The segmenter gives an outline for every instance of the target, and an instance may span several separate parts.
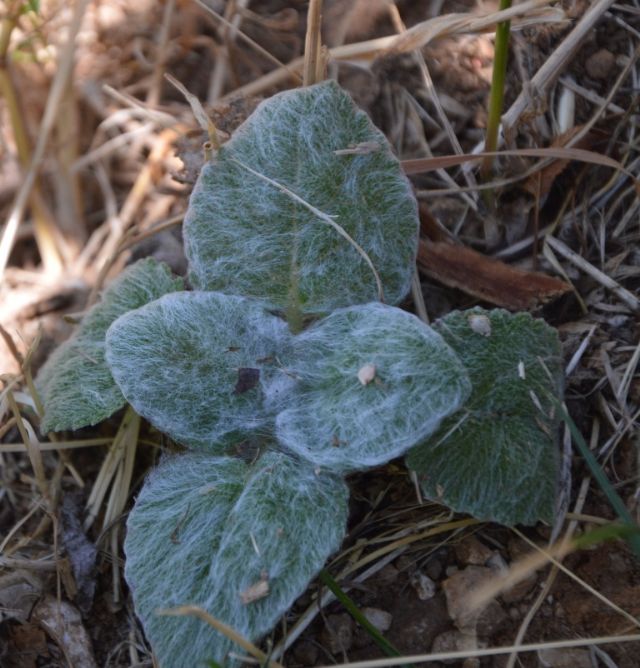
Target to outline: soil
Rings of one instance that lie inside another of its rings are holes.
[[[497,178],[508,182],[495,190],[497,205],[488,211],[481,199],[475,212],[458,192],[438,192],[451,186],[433,171],[413,177],[414,189],[442,235],[524,270],[535,269],[571,282],[574,292],[530,309],[560,329],[567,364],[589,339],[566,383],[567,408],[630,511],[638,518],[638,409],[640,389],[633,361],[640,334],[638,315],[618,294],[550,248],[527,242],[536,231],[549,228],[559,240],[634,295],[640,289],[637,213],[624,225],[624,217],[638,202],[632,186],[606,168],[575,162],[544,174],[534,190],[513,178],[533,162],[511,157],[499,162]],[[543,525],[513,530],[484,522],[413,542],[366,578],[340,581],[345,590],[402,655],[512,645],[529,611],[535,610],[522,642],[533,643],[638,632],[627,615],[640,617],[640,563],[621,539],[603,542],[568,555],[561,563],[577,579],[546,564],[497,597],[471,622],[462,615],[470,588],[497,576],[534,550],[521,536],[546,549],[552,529]],[[65,466],[50,451],[41,457],[48,480],[56,480],[57,517],[31,511],[38,492],[29,457],[0,450],[0,665],[7,668],[151,666],[153,660],[122,578],[122,547],[113,550],[97,523],[84,535],[82,510],[105,454],[101,447],[69,451]],[[40,335],[31,363],[34,372],[72,329],[73,316],[82,311],[92,290],[128,262],[148,254],[168,262],[177,274],[187,272],[180,233],[175,227],[147,238],[116,259],[112,251],[126,229],[124,208],[129,205],[140,230],[182,212],[203,158],[203,135],[180,93],[160,79],[158,109],[180,120],[180,131],[167,140],[167,150],[154,157],[157,128],[78,173],[75,214],[69,208],[54,172],[62,168],[60,127],[54,134],[51,162],[44,165],[41,191],[60,230],[71,268],[54,281],[43,279],[31,221],[21,227],[0,294],[1,323],[23,355]],[[158,60],[200,100],[206,100],[217,56],[226,51],[231,63],[222,93],[230,94],[276,66],[244,41],[222,36],[215,21],[192,2],[177,2],[162,53],[156,53],[165,4],[119,2],[90,3],[74,76],[77,159],[124,132],[140,129],[135,113],[120,123],[112,115],[129,104],[106,93],[103,85],[146,103]],[[586,134],[583,147],[636,166],[637,68],[617,88],[613,84],[638,48],[640,17],[635,5],[622,3],[600,17],[561,72],[561,80],[577,87],[574,128],[590,122],[599,102],[611,95],[609,108]],[[414,53],[380,57],[371,66],[349,63],[334,65],[337,79],[386,134],[401,160],[456,152],[441,124]],[[471,153],[484,138],[494,50],[492,34],[454,35],[433,41],[421,51],[461,150]],[[433,502],[418,503],[414,486],[400,461],[350,478],[353,498],[349,532],[343,548],[372,552],[388,534],[460,519]],[[290,668],[381,658],[386,655],[335,600],[323,608],[283,657]],[[63,3],[42,2],[43,28],[23,35],[20,49],[34,58],[17,59],[14,73],[31,137],[36,137],[55,63],[41,54],[44,35],[55,37],[69,18]],[[584,0],[563,0],[567,20],[560,24],[530,26],[512,36],[505,100],[507,109],[591,5]],[[307,3],[298,0],[251,3],[242,23],[243,32],[286,63],[303,52]],[[329,46],[396,33],[388,1],[325,1],[323,31]],[[610,666],[639,667],[640,643],[611,643],[588,649],[520,653],[515,666]],[[557,125],[560,83],[529,108],[510,140],[514,147],[550,146],[565,133]],[[471,286],[446,284],[426,273],[420,277],[426,305],[431,318],[480,303]],[[495,9],[497,2],[400,0],[397,9],[408,28],[430,17],[436,4],[441,14]],[[276,90],[266,87],[258,96],[227,98],[205,108],[222,133],[231,134],[259,101]],[[21,179],[10,125],[4,125],[0,176],[0,206],[5,220]],[[592,480],[576,517],[579,534],[616,518],[603,493]],[[76,614],[74,649],[52,629],[43,602],[62,598]],[[314,582],[263,646],[276,642],[315,601],[321,586]],[[571,478],[566,507],[575,509],[581,484],[591,475],[581,457],[570,453]],[[115,416],[99,426],[64,436],[69,440],[113,436],[120,419]],[[506,667],[506,655],[448,662],[453,667]],[[129,505],[155,455],[140,449]],[[15,375],[20,367],[6,342],[0,344],[0,370]],[[151,173],[140,201],[131,196],[136,180],[148,167]],[[81,548],[92,553],[83,579],[73,562]],[[15,426],[3,433],[3,444],[22,442]],[[58,569],[36,566],[56,549]],[[619,392],[627,368],[631,375],[625,400]],[[467,185],[463,171],[450,170],[459,188]],[[158,435],[146,426],[140,438],[157,441]],[[535,602],[552,579],[539,607]],[[210,3],[224,13],[226,2]],[[110,273],[98,270],[108,260]]]

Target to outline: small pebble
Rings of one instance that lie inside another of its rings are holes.
[[[538,656],[540,661],[540,665],[545,668],[592,668],[592,664],[589,651],[585,649],[577,648],[560,648],[556,649],[543,649],[538,652]]]
[[[318,647],[310,641],[302,640],[294,645],[292,652],[294,659],[300,664],[304,666],[312,666],[317,662],[319,653]]]
[[[439,634],[434,640],[431,650],[432,653],[444,653],[473,650],[478,647],[476,635],[468,634],[455,630],[450,630]],[[458,660],[444,660],[445,664],[455,663]]]
[[[353,638],[353,622],[351,616],[347,613],[331,615],[327,617],[325,627],[321,634],[321,638],[322,642],[331,654],[338,655],[348,651],[351,647]]]
[[[410,583],[417,593],[419,599],[424,601],[433,598],[436,592],[437,586],[434,581],[421,571],[415,571],[410,578]]]
[[[367,619],[378,631],[385,632],[391,627],[392,620],[393,618],[391,614],[381,609],[370,607],[364,607],[361,611]]]
[[[486,565],[490,568],[496,573],[501,575],[506,573],[509,569],[508,564],[499,552],[495,551],[491,555],[487,560]]]
[[[457,543],[454,549],[457,560],[464,565],[472,565],[483,566],[492,555],[492,551],[474,536],[470,536]]]
[[[615,55],[606,49],[600,49],[589,57],[585,63],[585,68],[587,73],[591,78],[599,80],[604,80],[608,78],[615,64]]]
[[[395,566],[391,564],[387,564],[378,572],[377,579],[380,582],[386,584],[390,584],[396,581],[399,575],[399,570]]]

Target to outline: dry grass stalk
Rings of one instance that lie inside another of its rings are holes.
[[[260,663],[268,668],[284,668],[281,664],[274,660],[251,643],[233,629],[217,619],[201,608],[193,605],[183,605],[175,608],[159,611],[159,614],[171,616],[194,616],[203,621],[220,633],[224,635],[237,644],[249,654],[257,659]]]
[[[321,22],[322,0],[311,0],[309,7],[307,18],[307,28],[305,42],[303,73],[303,85],[308,86],[321,81],[323,77],[321,29]]]
[[[613,293],[634,311],[640,310],[640,299],[617,282],[598,269],[561,241],[549,235],[545,239],[545,243],[549,245],[553,250],[596,281],[605,288]]]
[[[516,647],[521,645],[523,641],[530,624],[550,592],[560,570],[556,564],[553,564],[542,589],[539,593],[523,620],[519,628],[515,639],[513,643]],[[586,477],[582,482],[574,508],[574,513],[580,513],[585,503],[590,483],[590,478]],[[577,520],[571,520],[562,541],[564,542],[572,540],[578,525]],[[515,651],[509,656],[506,668],[514,668],[519,653]],[[523,537],[521,533],[516,531],[517,536]]]
[[[216,54],[214,69],[210,77],[207,98],[207,104],[214,104],[221,96],[228,74],[229,68],[230,50],[239,34],[242,21],[242,10],[247,8],[249,4],[248,0],[236,0],[225,5],[225,16],[221,17],[212,11],[208,13],[217,17],[223,24],[218,33],[226,48],[219,49]]]
[[[27,452],[35,477],[40,493],[47,504],[50,499],[50,492],[38,440],[35,431],[31,425],[21,414],[12,391],[9,389],[6,396],[12,411],[24,446]]]
[[[61,52],[56,73],[49,94],[46,106],[29,166],[25,173],[23,182],[17,194],[9,216],[6,222],[0,241],[0,277],[2,277],[15,241],[17,232],[36,180],[38,171],[43,160],[45,151],[51,132],[54,127],[61,102],[67,89],[68,82],[73,68],[76,38],[81,26],[84,15],[91,0],[77,0],[68,32],[67,41]]]
[[[384,538],[372,539],[364,545],[360,543],[340,554],[331,565],[348,558],[348,565],[341,570],[335,578],[339,581],[346,579],[357,584],[365,581],[405,552],[411,544],[445,534],[453,535],[469,527],[481,524],[480,520],[468,519],[449,521],[450,515],[444,518],[438,517],[425,521],[418,527],[413,526],[402,530]],[[292,628],[288,630],[286,635],[274,649],[272,656],[278,659],[295,642],[325,606],[336,599],[333,593],[324,589],[321,594],[298,619]],[[359,555],[367,545],[374,545],[380,541],[387,544],[364,556]],[[359,571],[370,564],[369,568],[355,575]],[[344,591],[348,592],[351,587],[343,586]]]
[[[156,48],[156,57],[151,84],[148,89],[146,101],[149,106],[156,107],[160,101],[162,89],[163,78],[165,71],[168,53],[168,48],[172,19],[175,9],[175,0],[166,0]]]
[[[505,134],[509,133],[517,124],[522,115],[530,104],[530,92],[534,91],[536,95],[544,96],[551,85],[563,71],[569,60],[590,33],[593,27],[605,12],[614,4],[615,0],[597,0],[589,8],[574,28],[553,53],[547,58],[531,80],[529,87],[521,92],[509,109],[502,115],[502,123]]]
[[[456,135],[443,107],[439,96],[436,91],[435,86],[426,62],[421,50],[418,48],[411,52],[419,67],[424,86],[435,108],[442,125],[448,138],[454,153],[460,155],[464,153]],[[395,4],[390,4],[389,10],[394,27],[399,34],[406,34],[408,31]],[[477,183],[473,175],[470,171],[464,171],[464,177],[470,188],[475,188]]]
[[[564,649],[586,647],[608,644],[613,644],[640,641],[640,634],[628,634],[630,635],[607,636],[570,640],[563,640],[540,643],[532,643],[519,646],[500,647],[463,651],[434,653],[430,654],[411,655],[402,657],[353,662],[342,664],[342,668],[384,668],[409,664],[462,660],[475,657],[479,658],[509,654],[514,651],[525,652],[533,652],[548,649]],[[334,666],[324,665],[319,668],[334,668]]]
[[[86,505],[87,515],[84,524],[85,531],[91,526],[100,512],[109,487],[115,479],[112,489],[112,495],[103,522],[103,527],[107,527],[118,518],[124,508],[128,495],[133,459],[136,449],[141,419],[129,406],[126,410],[118,430],[93,486]]]
[[[39,448],[40,452],[75,449],[87,447],[103,446],[112,443],[113,438],[94,438],[92,439],[83,439],[68,441],[39,441]],[[0,444],[0,454],[5,453],[11,453],[28,452],[27,447],[21,443]],[[15,418],[5,424],[0,431],[0,437],[16,424]]]
[[[105,223],[106,229],[110,230],[95,261],[100,270],[89,297],[87,306],[92,305],[96,301],[108,274],[114,266],[121,252],[121,246],[127,243],[130,237],[134,232],[131,226],[144,200],[148,197],[151,185],[155,180],[161,162],[165,158],[177,136],[177,132],[172,129],[165,129],[157,137],[151,152],[144,166],[138,175],[124,203],[120,212],[115,218]]]
[[[10,68],[10,58],[9,49],[12,33],[17,24],[17,17],[19,10],[19,6],[7,8],[7,13],[0,23],[0,96],[4,101],[7,109],[19,160],[23,169],[28,169],[31,158],[31,147],[24,119],[24,111],[21,106]],[[40,185],[36,179],[28,199],[32,212],[34,223],[34,231],[40,255],[46,272],[57,274],[62,270],[62,260],[58,247],[53,218],[42,197]]]
[[[355,60],[369,62],[376,58],[391,53],[406,53],[422,47],[436,39],[459,34],[470,34],[487,31],[501,21],[511,20],[511,31],[534,25],[565,22],[564,12],[546,7],[554,0],[532,0],[503,11],[489,13],[483,16],[471,16],[467,14],[452,14],[422,22],[401,35],[378,38],[328,49],[328,59],[343,61]],[[239,96],[248,97],[261,95],[264,91],[284,83],[292,72],[301,71],[305,58],[299,57],[287,64],[227,94],[223,99]]]
[[[237,22],[231,22],[216,12],[202,0],[194,0],[199,6],[221,23],[229,30],[229,34],[240,39],[246,43],[257,52],[272,62],[284,72],[283,80],[290,76],[296,84],[303,82],[300,74],[293,68],[283,63],[252,39],[242,32],[239,28],[241,18],[241,14],[236,15]],[[222,79],[222,73],[226,72],[227,64],[223,65],[218,70],[214,70],[214,75],[211,80],[207,102],[211,105],[220,99],[222,88],[222,83],[218,83],[218,79]],[[226,63],[225,58],[229,58],[223,50],[221,62]],[[219,72],[216,76],[216,71]]]

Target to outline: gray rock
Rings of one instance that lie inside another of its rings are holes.
[[[436,583],[424,573],[421,571],[415,571],[410,577],[409,581],[411,585],[416,592],[420,600],[429,600],[435,595],[437,587]]]
[[[478,648],[477,639],[475,634],[470,634],[464,633],[458,630],[449,630],[438,635],[434,640],[432,647],[431,652],[435,654],[456,652],[461,651],[470,651]],[[444,660],[444,664],[449,664],[456,663],[459,659]]]
[[[293,658],[297,662],[303,666],[312,666],[317,662],[319,654],[319,650],[317,646],[311,642],[306,640],[302,640],[294,645],[292,652]]]
[[[390,613],[380,609],[371,607],[365,607],[361,609],[361,611],[369,622],[380,632],[384,632],[390,629],[393,618]]]
[[[445,593],[449,615],[456,626],[461,630],[467,632],[475,631],[479,636],[491,637],[509,618],[498,601],[491,601],[483,610],[471,610],[469,604],[470,595],[474,590],[496,576],[492,569],[476,566],[470,566],[454,574],[443,582],[442,586]]]
[[[492,555],[492,551],[474,536],[468,536],[457,544],[454,549],[457,560],[463,565],[472,565],[483,566]]]
[[[546,649],[538,651],[539,664],[541,668],[592,668],[589,650],[579,648],[559,648],[557,649]]]
[[[529,576],[517,583],[510,589],[502,593],[501,597],[504,602],[508,604],[517,603],[526,597],[536,585],[538,581],[538,577],[536,573],[529,574]]]
[[[327,617],[325,627],[321,634],[321,640],[331,654],[341,654],[348,651],[351,647],[353,640],[354,623],[350,615],[346,613],[331,615]]]

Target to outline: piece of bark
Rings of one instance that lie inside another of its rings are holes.
[[[83,625],[79,611],[69,603],[65,601],[58,602],[52,596],[47,596],[35,607],[32,619],[40,624],[47,633],[55,642],[63,653],[68,665],[86,668],[97,668],[89,635]]]
[[[466,293],[489,303],[514,311],[535,309],[571,291],[572,287],[560,280],[541,273],[521,270],[494,259],[487,257],[476,251],[466,247],[438,241],[434,242],[422,239],[419,246],[418,257],[418,264],[420,271],[447,286],[459,289]]]

